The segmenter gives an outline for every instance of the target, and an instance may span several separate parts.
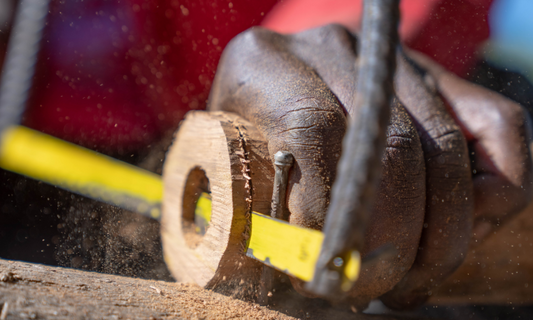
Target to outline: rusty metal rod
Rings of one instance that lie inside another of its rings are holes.
[[[18,5],[17,11],[9,41],[0,84],[0,134],[8,127],[12,125],[20,124],[22,115],[24,111],[29,91],[31,86],[43,31],[50,0],[22,0]]]
[[[346,260],[351,251],[362,249],[365,230],[374,201],[374,197],[381,174],[381,160],[386,141],[386,131],[390,117],[390,101],[393,95],[393,78],[396,65],[395,55],[398,42],[399,0],[364,0],[362,31],[359,43],[358,74],[355,102],[357,112],[350,121],[348,130],[343,141],[343,152],[338,165],[336,179],[332,191],[331,203],[328,209],[324,230],[325,236],[313,279],[306,287],[310,292],[329,299],[340,299],[347,293],[340,288],[343,282],[342,276],[344,265],[338,263],[339,258]]]

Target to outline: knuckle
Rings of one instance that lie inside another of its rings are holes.
[[[389,184],[386,186],[392,186],[398,191],[401,199],[412,199],[425,196],[424,186],[422,181],[425,177],[425,166],[423,160],[423,154],[419,142],[415,139],[408,137],[400,137],[396,136],[387,138],[387,147],[382,159],[383,167],[383,179]],[[401,202],[396,202],[396,204],[402,206]]]
[[[410,136],[406,136],[400,133],[393,133],[395,134],[388,135],[387,138],[386,143],[386,147],[389,149],[403,149],[412,150],[419,149],[420,147],[420,143],[414,137]]]
[[[314,135],[314,140],[323,137],[333,137],[336,139],[342,139],[346,124],[344,115],[338,106],[332,105],[331,101],[321,101],[321,99],[313,97],[307,97],[309,98],[299,99],[293,103],[286,105],[285,112],[278,118],[278,133],[291,133],[298,132],[302,134],[308,133],[311,139]],[[312,141],[306,141],[308,144]],[[338,132],[338,134],[333,133]]]
[[[329,38],[340,40],[345,40],[352,37],[351,33],[347,28],[339,24],[333,24],[329,24],[316,28],[301,33],[305,35],[310,36],[315,39],[331,39]]]
[[[433,157],[449,153],[453,154],[459,158],[466,158],[466,139],[458,127],[454,126],[442,126],[434,129],[432,133],[428,148],[425,152],[427,157]]]
[[[348,44],[355,48],[356,47],[352,45],[355,43],[356,39],[352,33],[345,27],[339,24],[330,24],[304,31],[294,35],[293,38],[315,44],[320,45],[326,44],[335,48],[344,48]]]
[[[240,57],[245,57],[250,54],[256,52],[265,46],[273,42],[277,38],[282,38],[283,36],[267,29],[260,27],[253,27],[242,32],[233,38],[228,44],[225,50],[225,54],[236,54]]]
[[[411,116],[406,111],[399,101],[396,100],[391,106],[391,118],[390,123],[387,129],[387,138],[386,145],[387,149],[394,149],[412,151],[413,153],[418,155],[422,153],[419,135],[413,123]]]
[[[337,24],[330,24],[323,27],[322,34],[324,39],[332,40],[336,43],[340,45],[344,45],[347,43],[355,41],[355,37],[353,35],[348,29],[341,25]]]

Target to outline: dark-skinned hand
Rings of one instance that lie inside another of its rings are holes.
[[[454,76],[427,58],[416,53],[399,49],[394,83],[395,95],[390,105],[392,115],[388,129],[386,150],[382,158],[383,171],[374,208],[366,232],[363,256],[390,242],[396,249],[396,254],[381,260],[371,270],[363,268],[359,279],[345,302],[361,307],[378,296],[389,306],[397,309],[414,307],[426,300],[435,288],[461,264],[473,239],[479,241],[490,233],[493,228],[525,207],[531,199],[532,167],[529,146],[530,132],[525,114],[519,105],[495,93]],[[333,183],[336,171],[348,118],[356,114],[354,101],[357,78],[357,38],[341,26],[331,25],[292,35],[282,35],[260,28],[251,29],[237,36],[225,49],[212,87],[208,109],[235,112],[254,124],[268,142],[269,151],[272,156],[280,149],[294,154],[295,164],[290,174],[287,201],[291,223],[320,230],[323,226]],[[307,294],[296,279],[293,283],[300,293]]]

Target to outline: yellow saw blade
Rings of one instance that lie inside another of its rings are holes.
[[[34,130],[21,126],[12,126],[0,133],[0,168],[30,177],[91,198],[118,206],[156,219],[160,219],[160,210],[163,188],[160,176],[142,169]]]
[[[307,282],[311,281],[313,277],[316,263],[321,249],[324,236],[322,232],[293,225],[285,221],[279,220],[257,212],[252,212],[251,219],[250,235],[245,252],[248,257],[255,259],[288,275],[296,277]],[[352,251],[350,255],[342,261],[337,261],[340,265],[345,264],[342,287],[348,290],[357,279],[360,269],[360,256],[358,251]],[[206,217],[211,215],[205,211],[211,209],[210,203],[211,199],[209,194],[203,193],[198,202],[195,214]]]

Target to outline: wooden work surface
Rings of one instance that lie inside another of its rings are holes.
[[[309,301],[290,301],[284,298],[278,300],[285,300],[270,308],[262,307],[255,304],[235,299],[203,289],[195,285],[138,279],[84,271],[0,259],[0,320],[9,319],[231,319],[351,319],[362,320],[369,319],[378,320],[407,319],[394,317],[358,315],[350,312],[324,307]]]
[[[506,223],[480,244],[471,247],[464,262],[455,273],[442,284],[430,302],[436,304],[491,304],[511,306],[533,304],[533,204],[530,204],[524,211]]]

